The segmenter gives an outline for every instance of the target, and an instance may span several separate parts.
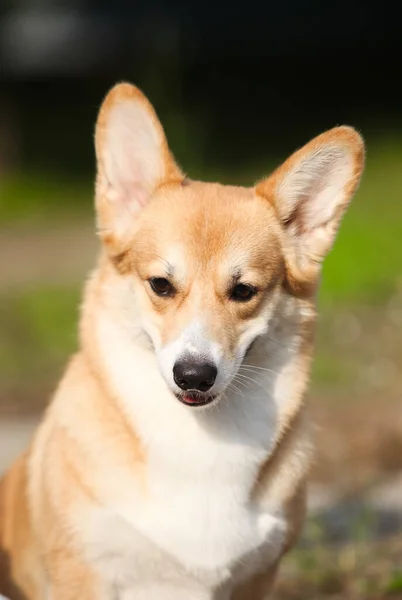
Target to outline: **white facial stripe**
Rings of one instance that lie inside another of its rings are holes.
[[[178,338],[161,349],[158,353],[158,357],[162,372],[168,382],[174,385],[172,373],[174,364],[182,357],[193,358],[198,361],[204,361],[214,364],[217,368],[219,372],[222,361],[222,353],[218,345],[207,336],[205,325],[200,321],[196,320],[189,324],[182,332]]]

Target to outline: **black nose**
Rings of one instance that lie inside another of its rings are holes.
[[[179,387],[183,390],[196,390],[204,392],[208,391],[214,384],[217,374],[217,369],[214,364],[196,362],[193,360],[186,359],[177,362],[173,368],[173,372],[174,380]]]

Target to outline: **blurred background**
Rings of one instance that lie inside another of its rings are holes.
[[[122,78],[138,84],[155,104],[178,162],[191,177],[249,185],[280,163],[288,154],[326,128],[347,123],[361,131],[367,142],[367,165],[362,185],[343,223],[337,243],[324,268],[315,364],[309,400],[316,423],[318,453],[312,476],[309,517],[302,541],[283,566],[276,599],[372,598],[402,597],[402,254],[402,106],[400,98],[402,4],[384,0],[380,3],[339,0],[333,4],[315,0],[227,4],[221,0],[124,1],[120,0],[0,0],[0,471],[25,445],[76,343],[76,324],[82,284],[98,250],[93,227],[92,190],[94,175],[93,131],[97,111],[108,88]]]

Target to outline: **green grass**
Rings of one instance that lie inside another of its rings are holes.
[[[0,210],[0,223],[5,227],[23,223],[32,226],[45,226],[56,218],[62,217],[69,220],[79,219],[92,214],[92,200],[93,194],[91,182],[68,180],[66,178],[38,173],[15,173],[3,179],[1,183]]]
[[[361,186],[344,219],[334,248],[325,263],[321,293],[322,304],[332,305],[341,302],[381,303],[391,294],[402,275],[402,178],[400,172],[400,166],[402,159],[402,142],[383,144],[368,150],[365,174]]]
[[[23,372],[26,378],[33,382],[45,377],[64,362],[66,356],[77,347],[77,321],[80,290],[75,287],[38,287],[12,293],[3,294],[0,301],[2,334],[0,338],[0,360],[2,380],[11,382]]]

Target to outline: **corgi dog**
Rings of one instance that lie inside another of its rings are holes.
[[[261,600],[269,597],[282,556],[296,543],[304,518],[306,484],[312,453],[309,421],[304,402],[312,355],[316,299],[322,262],[333,243],[341,219],[357,187],[364,165],[364,141],[352,127],[340,126],[323,133],[297,151],[269,176],[250,188],[193,181],[183,174],[170,151],[164,131],[150,102],[137,87],[122,82],[110,90],[99,112],[95,138],[97,169],[95,199],[100,247],[99,261],[86,286],[80,321],[80,349],[73,357],[28,450],[3,478],[0,495],[0,591],[12,600]]]

